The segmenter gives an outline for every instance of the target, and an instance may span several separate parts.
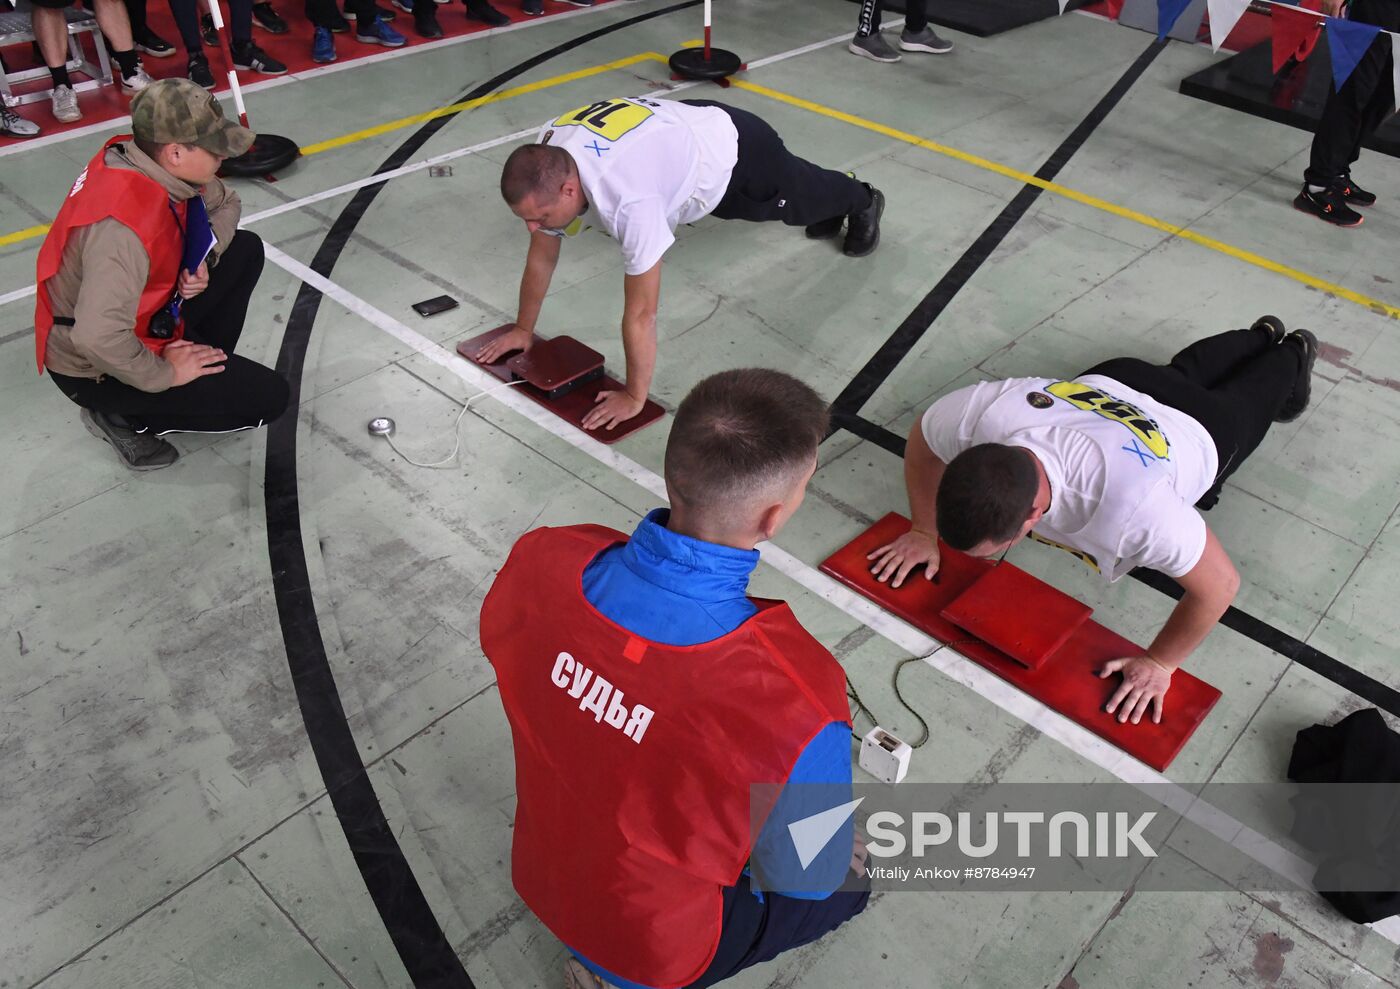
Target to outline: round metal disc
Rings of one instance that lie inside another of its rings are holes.
[[[225,160],[217,174],[226,177],[256,177],[266,175],[285,167],[301,154],[297,144],[290,139],[282,136],[259,133],[250,149],[241,156]]]
[[[672,54],[668,61],[672,70],[676,75],[684,78],[704,80],[725,78],[740,70],[742,62],[737,54],[723,49],[711,48],[709,53],[710,58],[706,61],[705,50],[701,47],[683,49]]]

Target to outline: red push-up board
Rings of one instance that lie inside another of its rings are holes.
[[[624,385],[606,374],[585,382],[566,394],[551,399],[544,389],[528,382],[536,379],[553,387],[587,376],[588,372],[601,367],[601,358],[589,348],[570,337],[540,338],[529,354],[542,347],[546,348],[539,361],[520,362],[521,351],[511,352],[489,365],[478,364],[475,355],[481,348],[511,328],[513,324],[505,324],[486,333],[459,343],[456,349],[460,355],[505,382],[515,380],[512,363],[523,372],[520,376],[528,380],[515,389],[580,429],[584,418],[593,408],[600,392],[623,390]],[[638,415],[611,428],[584,430],[586,434],[605,444],[612,444],[662,417],[665,409],[649,398]]]
[[[958,651],[1073,721],[1160,772],[1167,768],[1221,696],[1220,691],[1181,669],[1174,674],[1161,725],[1151,723],[1148,715],[1138,725],[1120,723],[1102,710],[1119,682],[1116,676],[1100,680],[1095,673],[1107,660],[1141,654],[1141,648],[1093,621],[1083,621],[1059,650],[1038,669],[1029,669],[981,641],[966,642],[969,636],[941,614],[943,610],[994,566],[941,545],[938,578],[932,582],[916,571],[896,590],[872,576],[867,555],[910,529],[909,520],[892,512],[825,561],[820,569],[939,641],[957,644]],[[1012,598],[1002,605],[1009,614],[1021,607],[1020,601]]]
[[[1063,645],[1092,612],[1091,608],[1011,564],[1003,562],[990,568],[941,612],[941,616],[1029,669],[1038,669]]]

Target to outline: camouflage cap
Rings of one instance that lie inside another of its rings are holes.
[[[253,132],[224,117],[222,107],[212,94],[190,80],[182,78],[160,79],[137,93],[131,102],[132,130],[135,138],[159,144],[177,143],[198,146],[222,157],[238,157],[252,146],[255,136]]]

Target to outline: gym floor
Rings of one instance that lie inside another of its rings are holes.
[[[238,182],[246,220],[270,248],[240,353],[300,371],[300,407],[272,431],[174,439],[185,456],[172,469],[134,476],[80,426],[75,408],[33,371],[31,283],[38,238],[0,240],[0,404],[13,425],[0,488],[0,986],[412,987],[357,863],[389,869],[401,850],[430,911],[405,903],[390,924],[439,926],[477,986],[557,986],[564,949],[514,897],[508,869],[514,796],[509,734],[475,630],[480,600],[514,540],[533,526],[595,521],[626,530],[657,504],[666,420],[604,450],[508,392],[474,401],[461,423],[460,460],[443,470],[413,468],[364,428],[373,415],[395,417],[400,448],[420,461],[447,457],[458,412],[489,380],[455,359],[453,344],[512,318],[527,235],[497,195],[499,167],[520,132],[593,99],[673,88],[662,58],[699,35],[699,7],[640,0],[300,77],[250,96],[253,124],[317,150],[271,182]],[[1124,353],[1163,361],[1188,341],[1274,313],[1324,340],[1308,414],[1274,431],[1207,517],[1243,574],[1238,629],[1218,627],[1188,665],[1225,696],[1165,775],[1179,784],[1283,780],[1295,731],[1395,697],[1400,626],[1393,603],[1400,566],[1400,344],[1393,246],[1400,235],[1400,163],[1368,152],[1355,175],[1383,197],[1359,230],[1336,230],[1291,209],[1310,135],[1177,95],[1177,82],[1218,57],[1205,47],[1168,43],[1091,16],[1064,16],[985,40],[954,33],[956,53],[881,66],[845,52],[856,8],[836,0],[785,8],[746,0],[719,7],[716,39],[750,61],[745,88],[689,88],[763,114],[798,154],[871,180],[889,197],[879,251],[859,261],[789,228],[705,220],[680,232],[664,268],[655,397],[669,409],[705,374],[757,364],[792,371],[832,400],[857,381],[854,426],[827,441],[807,501],[754,581],[756,593],[788,599],[892,731],[918,733],[889,688],[901,638],[835,593],[814,566],[888,510],[905,511],[901,460],[889,447],[936,396],[981,378],[1069,373]],[[1400,986],[1400,925],[1354,926],[1311,893],[1129,893],[887,894],[834,936],[745,973],[733,986],[1032,987]],[[934,782],[1153,780],[1155,775],[950,656],[945,669],[908,669],[901,688],[932,725],[909,779]],[[596,230],[568,244],[540,325],[584,339],[620,369],[620,254]],[[7,150],[0,172],[1,234],[46,222],[105,133]],[[1095,607],[1097,620],[1141,642],[1166,618],[1171,599],[1134,579],[1108,587],[1065,553],[1026,543],[1010,559]],[[965,253],[957,290],[892,368],[861,369]],[[376,799],[337,816],[326,779],[352,779],[362,760]],[[1025,182],[1062,146],[1072,155],[1033,202]],[[1247,823],[1286,848],[1288,820],[1261,808]],[[444,292],[461,308],[423,320],[408,305]],[[1116,85],[1120,97],[1081,142],[1065,143]],[[377,168],[444,160],[360,190]],[[1020,193],[989,252],[973,246]],[[483,96],[461,113],[403,118]],[[336,735],[339,704],[353,735]]]

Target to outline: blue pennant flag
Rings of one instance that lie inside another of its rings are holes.
[[[1158,4],[1159,17],[1158,40],[1164,39],[1190,4],[1192,0],[1157,0]]]
[[[1325,20],[1335,86],[1339,91],[1381,30],[1377,26],[1329,17]]]

